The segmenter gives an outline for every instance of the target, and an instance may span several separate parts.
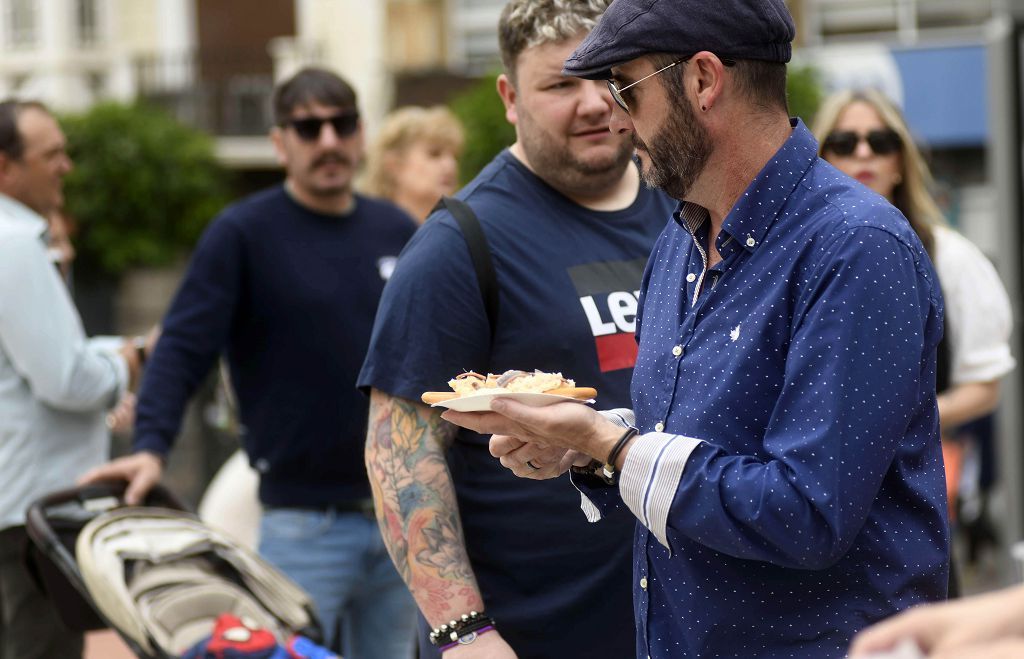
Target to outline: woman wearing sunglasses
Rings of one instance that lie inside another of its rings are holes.
[[[999,380],[1016,366],[1008,345],[1012,322],[1009,299],[995,269],[977,247],[947,225],[928,189],[932,177],[900,111],[877,90],[839,92],[825,100],[818,112],[813,131],[819,142],[820,155],[834,166],[885,197],[905,215],[931,256],[945,299],[945,335],[939,348],[936,382],[951,514],[953,518],[963,446],[953,440],[959,426],[993,412],[999,400]],[[955,596],[958,584],[951,568],[950,595]]]

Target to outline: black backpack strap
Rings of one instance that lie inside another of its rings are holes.
[[[490,327],[491,339],[495,336],[499,307],[499,290],[495,271],[485,234],[476,215],[469,205],[456,198],[443,196],[435,209],[445,208],[449,211],[458,224],[467,243],[476,274],[479,287]]]

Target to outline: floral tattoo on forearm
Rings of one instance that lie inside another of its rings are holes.
[[[428,621],[441,621],[474,608],[482,609],[483,604],[466,552],[453,484],[444,454],[456,434],[455,427],[442,420],[437,410],[374,390],[371,395],[370,416],[366,448],[366,467],[373,493],[378,521],[384,541],[391,557]]]

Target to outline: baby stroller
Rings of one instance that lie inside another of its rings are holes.
[[[223,614],[234,614],[250,628],[268,630],[280,644],[296,633],[319,641],[319,630],[310,599],[302,590],[264,560],[186,512],[185,506],[167,489],[157,485],[148,496],[143,507],[125,507],[122,499],[126,484],[111,482],[55,492],[29,506],[26,527],[36,549],[30,556],[42,586],[56,604],[63,620],[72,629],[83,631],[113,627],[140,658],[174,659],[211,634],[216,620]]]

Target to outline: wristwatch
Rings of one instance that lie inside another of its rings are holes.
[[[572,474],[586,478],[592,478],[596,479],[605,485],[616,485],[616,480],[612,477],[606,476],[603,469],[604,463],[593,458],[587,465],[583,466],[572,465],[569,470]]]

